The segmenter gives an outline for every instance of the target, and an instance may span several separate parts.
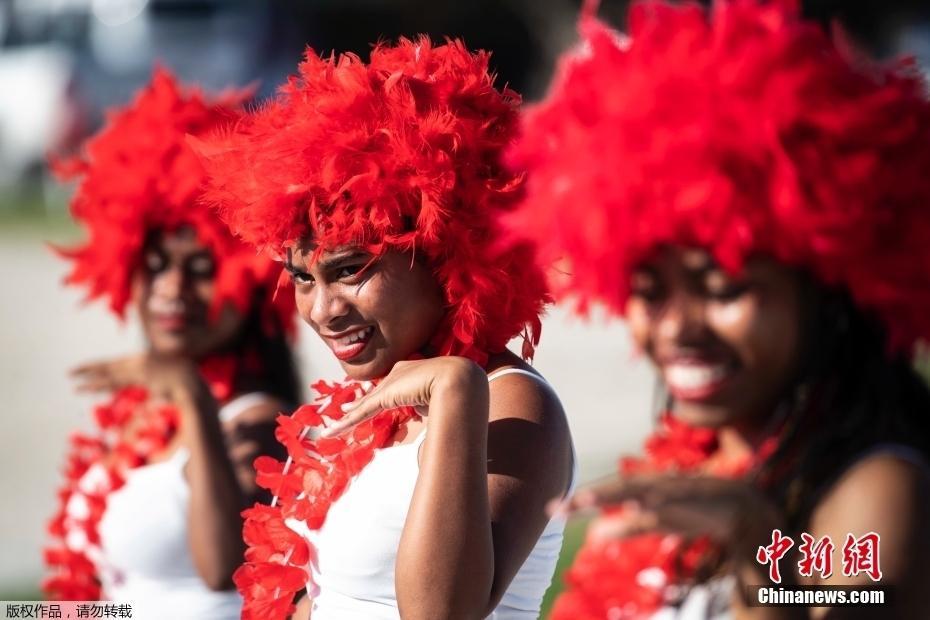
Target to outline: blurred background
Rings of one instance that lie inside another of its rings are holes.
[[[44,524],[51,512],[67,435],[74,428],[88,428],[91,400],[74,395],[65,373],[78,362],[136,351],[142,342],[132,320],[121,326],[101,307],[82,305],[79,292],[60,287],[65,265],[49,252],[48,243],[67,244],[80,238],[80,232],[69,220],[66,207],[69,189],[51,180],[45,164],[46,154],[70,152],[100,126],[108,107],[124,103],[149,78],[154,62],[168,66],[182,78],[212,89],[258,83],[260,96],[267,96],[294,70],[307,44],[319,51],[353,51],[366,58],[371,42],[420,33],[464,38],[470,47],[493,50],[492,64],[500,79],[532,101],[544,94],[557,54],[574,43],[579,0],[473,0],[469,2],[393,0],[0,0],[0,367],[0,571],[0,600],[38,599]],[[635,451],[652,424],[654,379],[645,363],[635,358],[623,327],[597,318],[587,322],[569,318],[565,308],[555,308],[546,320],[536,364],[562,395],[574,434],[583,481],[610,473],[618,454]],[[911,53],[926,67],[930,66],[930,9],[923,0],[803,0],[804,11],[825,23],[839,22],[859,46],[883,58]],[[298,346],[305,380],[340,376],[335,359],[304,329]],[[600,14],[621,28],[626,2],[602,0]],[[570,527],[563,559],[567,561],[579,541],[583,523]]]

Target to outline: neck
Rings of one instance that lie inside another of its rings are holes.
[[[732,426],[723,426],[718,429],[718,453],[727,460],[746,457],[753,454],[759,443],[758,438],[742,429]]]
[[[731,463],[749,460],[760,457],[762,453],[767,452],[770,447],[773,429],[767,426],[763,427],[750,426],[746,427],[735,425],[727,425],[719,428],[717,432],[718,446],[716,455],[720,461]]]

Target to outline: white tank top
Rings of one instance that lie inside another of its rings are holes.
[[[288,525],[308,539],[315,549],[316,555],[309,568],[311,577],[307,590],[312,600],[311,617],[315,620],[342,620],[346,619],[395,620],[399,618],[395,589],[395,563],[401,536],[419,473],[418,453],[426,434],[425,428],[415,441],[378,450],[372,460],[353,480],[344,494],[333,503],[322,529],[310,531],[303,522],[289,520]],[[551,582],[561,548],[565,522],[562,517],[550,521],[489,619],[497,620],[522,620],[538,618],[541,602]],[[489,382],[507,374],[525,374],[549,387],[539,375],[520,369],[505,369],[488,375]],[[573,469],[568,493],[574,488],[576,472],[573,448]]]
[[[99,525],[102,553],[98,566],[104,597],[108,600],[132,604],[133,618],[139,620],[187,619],[194,620],[234,620],[240,617],[242,601],[237,591],[213,591],[206,586],[195,568],[188,541],[188,512],[190,491],[183,469],[189,458],[188,450],[182,447],[166,460],[130,470],[122,487],[108,496],[106,509]],[[220,409],[220,420],[226,422],[270,397],[262,393],[251,393],[235,398]]]

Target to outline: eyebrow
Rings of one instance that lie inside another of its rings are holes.
[[[288,259],[284,264],[284,269],[288,272],[293,275],[309,275],[303,271],[299,269],[290,262]]]
[[[356,250],[350,250],[338,255],[322,260],[317,263],[323,270],[330,270],[337,266],[356,259],[360,259],[371,260],[367,254]],[[291,273],[296,273],[305,274],[306,272],[294,265],[292,261],[293,253],[289,248],[284,267]]]
[[[335,256],[319,262],[320,267],[327,270],[344,263],[349,262],[355,259],[361,259],[370,260],[367,254],[356,250],[352,250]]]

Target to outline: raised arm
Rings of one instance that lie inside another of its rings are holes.
[[[73,371],[82,391],[107,391],[130,385],[142,385],[148,389],[152,398],[165,400],[177,407],[180,417],[181,442],[191,452],[185,471],[190,489],[188,524],[189,543],[195,567],[207,586],[216,590],[232,589],[232,573],[241,564],[243,551],[241,511],[258,497],[252,461],[259,454],[271,454],[279,447],[273,436],[273,419],[280,406],[271,400],[259,404],[242,413],[224,429],[219,420],[217,403],[192,362],[182,359],[166,359],[144,354],[106,362],[88,364]]]
[[[195,565],[208,587],[219,590],[233,588],[232,574],[243,561],[244,547],[240,512],[260,498],[261,491],[255,484],[255,473],[252,463],[257,455],[273,453],[277,446],[273,437],[273,419],[281,407],[272,399],[252,407],[221,427],[214,403],[211,407],[204,394],[193,398],[193,404],[184,405],[190,408],[185,441],[191,454],[185,471],[191,491],[188,517],[190,546]]]
[[[420,454],[420,471],[398,551],[395,581],[399,609],[403,618],[483,618],[492,612],[547,525],[546,502],[566,492],[571,470],[571,450],[568,430],[559,402],[544,386],[526,376],[504,376],[489,389],[487,376],[481,368],[466,359],[447,357],[399,364],[377,389],[364,399],[352,415],[356,420],[378,410],[404,404],[419,406],[427,415],[427,435]]]

